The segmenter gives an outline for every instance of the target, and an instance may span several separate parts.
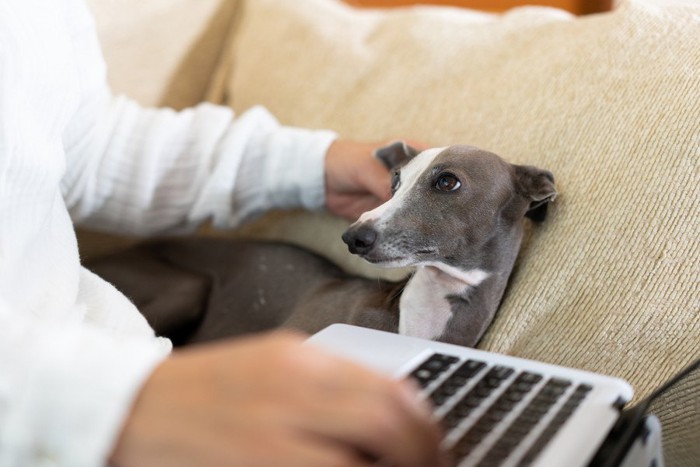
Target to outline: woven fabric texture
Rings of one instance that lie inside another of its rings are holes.
[[[543,224],[531,228],[498,315],[480,348],[621,376],[632,383],[639,398],[700,353],[700,23],[700,5],[632,0],[623,2],[611,13],[580,17],[545,8],[521,8],[496,16],[449,8],[417,7],[389,10],[353,10],[337,0],[244,1],[230,52],[224,63],[228,73],[223,88],[214,90],[239,112],[257,103],[267,106],[284,124],[333,129],[350,138],[379,139],[406,136],[439,146],[465,142],[494,151],[512,162],[546,167],[555,174],[560,194]],[[288,239],[322,252],[358,272],[374,274],[346,255],[339,237],[344,223],[318,215],[275,215],[248,228],[257,235]]]
[[[151,0],[147,2],[136,0],[85,0],[96,20],[98,33],[109,70],[109,80],[113,90],[118,93],[125,93],[143,105],[164,106],[179,108],[195,105],[202,101],[211,81],[211,76],[219,61],[225,39],[230,29],[235,0]]]

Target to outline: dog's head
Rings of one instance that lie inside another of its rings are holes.
[[[364,213],[342,236],[351,253],[360,255],[367,261],[388,267],[438,263],[463,270],[487,267],[504,255],[511,257],[521,243],[523,218],[529,217],[536,221],[543,221],[548,203],[556,197],[553,175],[548,171],[528,166],[510,164],[495,154],[470,146],[454,146],[430,149],[420,152],[400,141],[377,151],[377,157],[384,162],[391,171],[393,197],[374,210]]]

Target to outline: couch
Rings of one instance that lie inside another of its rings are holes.
[[[520,7],[499,15],[454,8],[418,6],[388,10],[354,10],[338,0],[153,0],[148,2],[89,0],[97,21],[113,88],[148,104],[182,108],[205,99],[233,107],[237,113],[262,103],[285,124],[337,130],[342,137],[371,140],[406,136],[436,145],[468,143],[496,152],[512,162],[548,167],[555,174],[560,194],[544,224],[530,227],[501,307],[479,348],[611,374],[629,380],[639,399],[700,354],[700,52],[700,4],[690,1],[624,0],[612,12],[578,17],[547,7]],[[398,278],[407,272],[377,270],[349,255],[338,237],[347,223],[323,213],[275,212],[232,233],[206,231],[201,234],[250,236],[291,241],[320,252],[353,272],[371,277]],[[82,256],[92,257],[136,241],[81,231]]]

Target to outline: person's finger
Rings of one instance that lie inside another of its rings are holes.
[[[327,199],[327,207],[330,212],[343,217],[351,221],[355,220],[363,213],[373,209],[380,205],[383,201],[372,195],[365,194],[361,196],[357,195],[336,195],[331,198]]]
[[[421,141],[419,141],[412,139],[405,139],[402,141],[404,141],[410,146],[418,150],[419,151],[423,151],[429,148],[431,146]]]
[[[386,167],[375,157],[371,157],[364,166],[358,170],[358,178],[357,183],[365,188],[382,202],[388,200],[391,196],[391,181]]]
[[[285,445],[277,448],[285,453],[286,460],[283,467],[325,467],[329,466],[348,467],[372,467],[373,459],[367,457],[343,444],[327,438],[319,437],[313,434],[300,432],[295,436],[285,439]]]
[[[312,432],[321,434],[363,452],[376,459],[385,459],[397,467],[419,467],[440,465],[439,442],[441,433],[428,417],[418,416],[417,412],[397,400],[401,396],[383,397],[377,394],[366,393],[345,398],[338,398],[336,404],[319,411],[315,417],[307,421],[307,429]]]
[[[361,452],[365,452],[378,459],[388,459],[397,466],[413,466],[440,465],[438,448],[441,435],[437,425],[433,422],[427,405],[414,397],[411,390],[400,384],[339,361],[335,365],[335,380],[325,382],[325,387],[317,387],[315,391],[305,393],[295,403],[302,408],[293,424],[313,433],[336,440],[340,443],[354,447]]]

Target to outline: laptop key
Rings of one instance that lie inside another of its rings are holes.
[[[503,367],[493,367],[454,405],[442,419],[443,428],[450,430],[456,427],[461,421],[467,417],[489,397],[493,392],[513,371],[511,368]],[[484,426],[490,423],[496,424],[492,421],[483,420],[483,425],[476,428],[477,431],[482,430]],[[478,436],[470,436],[472,440]],[[466,442],[461,445],[463,450]]]
[[[467,360],[458,368],[434,390],[430,396],[431,400],[436,407],[441,406],[470,381],[472,377],[478,373],[480,369],[484,367],[485,363],[472,360]]]
[[[436,393],[438,392],[431,394],[430,398],[434,406],[438,407],[442,405],[449,399],[449,395],[446,395],[442,393]]]
[[[548,381],[547,385],[551,387],[561,387],[565,388],[571,385],[571,381],[565,379],[557,378],[552,378]]]
[[[567,386],[571,385],[570,381],[564,384],[564,380],[549,380],[535,396],[496,443],[494,444],[481,461],[479,465],[484,466],[497,464],[508,457],[511,453],[540,421],[556,402]],[[548,437],[551,438],[560,425],[558,425]],[[548,427],[541,436],[545,434],[549,428]],[[513,386],[518,385],[516,380]]]
[[[502,381],[508,378],[514,371],[512,368],[500,365],[496,365],[488,372],[490,377],[498,379]]]
[[[525,371],[521,373],[518,377],[518,381],[521,382],[533,385],[538,383],[542,378],[543,377],[539,374]]]
[[[479,361],[470,359],[465,361],[460,367],[456,369],[454,375],[457,376],[461,376],[468,379],[471,378],[479,372],[483,368],[487,365],[483,362]]]
[[[549,411],[557,401],[571,386],[572,382],[561,378],[550,378],[480,461],[478,465],[497,465],[509,457],[512,452]],[[491,433],[543,378],[540,374],[525,371],[517,375],[506,389],[467,430],[450,449],[457,459],[464,458]],[[441,422],[448,432],[454,429],[473,413],[502,383],[510,378],[514,370],[504,365],[494,365],[486,373],[442,418]],[[465,360],[428,396],[436,407],[443,406],[487,366],[483,361]],[[521,465],[526,465],[534,459],[569,417],[591,389],[590,385],[579,385],[571,394],[521,461]],[[409,375],[424,389],[451,369],[460,359],[449,355],[436,353],[430,356]]]
[[[462,451],[466,444],[470,445],[474,442],[479,443],[492,431],[495,426],[508,416],[517,404],[513,404],[513,399],[521,400],[529,392],[533,389],[535,384],[524,381],[539,381],[530,375],[519,375],[462,437],[470,441],[458,441],[455,446],[461,446]],[[521,419],[525,422],[526,429],[513,429],[498,441],[499,452],[487,456],[483,461],[487,461],[486,465],[492,465],[500,460],[505,459],[509,454],[520,442],[539,419],[541,415],[534,416],[528,414]],[[509,372],[497,369],[502,375],[510,375],[513,371]]]
[[[434,353],[429,357],[409,375],[423,388],[425,388],[459,360],[457,357],[438,353]]]
[[[560,408],[545,430],[540,435],[517,465],[525,466],[530,465],[569,418],[580,404],[593,387],[581,383]]]

